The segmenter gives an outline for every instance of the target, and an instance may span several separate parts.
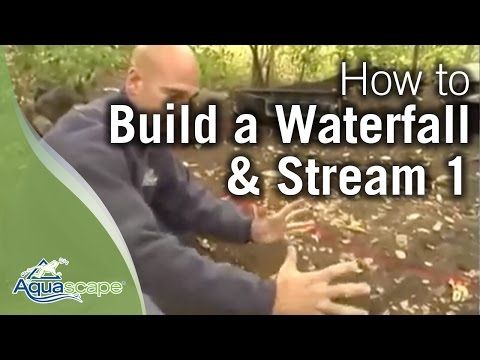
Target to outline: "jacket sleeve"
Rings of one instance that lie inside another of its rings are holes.
[[[181,245],[175,236],[160,228],[153,212],[130,181],[128,165],[124,156],[119,156],[122,152],[97,143],[88,148],[84,146],[67,160],[84,177],[106,206],[122,233],[133,259],[143,292],[149,295],[162,311],[168,314],[271,314],[275,295],[275,284],[228,264],[218,263],[200,255],[196,250]],[[199,194],[197,190],[189,190]]]
[[[152,206],[171,222],[179,223],[181,228],[206,236],[214,236],[220,240],[238,243],[247,243],[251,238],[251,228],[252,218],[243,213],[233,201],[220,199],[201,183],[191,176],[187,168],[177,159],[172,154],[171,165],[171,173],[175,174],[175,178],[170,180],[167,186],[160,187],[157,191]],[[168,198],[168,204],[164,200]]]

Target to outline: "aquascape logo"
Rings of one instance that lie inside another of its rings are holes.
[[[73,300],[83,304],[82,294],[90,294],[99,297],[108,294],[119,295],[123,290],[123,284],[119,282],[63,282],[62,276],[62,272],[56,270],[59,265],[67,266],[69,262],[66,258],[60,258],[57,260],[53,260],[49,262],[43,259],[35,266],[28,269],[22,272],[11,293],[16,294],[23,292],[28,299],[34,302],[42,304],[57,302],[63,300]]]

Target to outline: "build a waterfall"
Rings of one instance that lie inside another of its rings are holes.
[[[416,105],[411,103],[405,107],[403,113],[389,114],[383,119],[375,114],[356,115],[352,107],[347,107],[343,115],[327,114],[318,117],[316,113],[316,105],[310,105],[305,119],[299,104],[290,107],[287,119],[283,106],[276,106],[277,116],[281,139],[284,144],[290,144],[294,139],[294,134],[303,144],[312,144],[312,133],[315,118],[323,126],[316,136],[320,145],[348,143],[349,144],[377,144],[381,142],[392,144],[396,142],[427,144],[453,143],[455,139],[459,139],[461,144],[468,143],[468,105],[460,105],[459,118],[454,115],[453,105],[446,105],[444,118],[431,114],[415,115]],[[283,182],[277,187],[284,195],[296,195],[304,191],[303,178],[288,168],[304,167],[307,178],[307,187],[309,195],[331,195],[332,176],[338,176],[338,190],[345,195],[354,196],[362,192],[370,196],[401,195],[422,196],[426,194],[425,184],[426,170],[422,165],[393,165],[390,169],[377,165],[370,167],[363,173],[356,166],[347,166],[341,169],[328,165],[317,166],[316,159],[310,159],[304,164],[295,156],[288,156],[279,161],[279,172],[294,183],[291,188]],[[189,119],[188,105],[180,105],[180,121],[174,120],[179,114],[175,110],[173,104],[168,104],[166,109],[172,113],[158,114],[140,114],[136,120],[134,110],[125,105],[111,105],[111,143],[127,143],[135,139],[144,144],[176,143],[180,138],[181,143],[191,143],[191,128],[193,128],[195,141],[200,144],[214,144],[216,140],[216,113],[214,105],[209,105],[209,114],[198,114],[194,120]],[[449,165],[456,169],[455,184],[461,184],[461,157],[458,161],[451,159]],[[455,194],[461,193],[461,189],[455,188]],[[252,138],[252,143],[256,143],[256,134]],[[322,186],[316,187],[321,178]],[[245,132],[241,127],[238,131]],[[399,141],[398,133],[402,135]],[[457,135],[455,129],[459,131]]]
[[[406,105],[403,113],[390,113],[384,118],[372,113],[358,116],[352,107],[346,107],[343,115],[333,114],[325,114],[320,116],[316,114],[316,105],[309,105],[307,116],[303,115],[301,105],[293,105],[289,110],[280,105],[276,106],[278,125],[282,141],[285,145],[298,140],[303,144],[312,143],[312,136],[321,144],[339,144],[343,143],[354,144],[364,143],[369,144],[385,143],[392,144],[400,141],[406,144],[416,142],[422,144],[438,144],[443,143],[452,144],[456,138],[463,144],[468,143],[468,105],[460,105],[459,116],[454,116],[454,110],[452,105],[445,105],[445,116],[441,117],[434,114],[423,114],[419,116],[415,115],[416,104]],[[173,143],[180,142],[184,144],[190,143],[193,137],[198,144],[212,144],[216,142],[216,110],[214,105],[210,105],[208,114],[198,114],[194,119],[190,119],[188,105],[181,105],[180,118],[176,120],[173,106],[166,109],[173,113],[157,114],[139,114],[137,119],[132,109],[126,105],[111,105],[111,143],[127,143],[135,139],[145,144]],[[320,128],[317,134],[312,134],[314,128]],[[398,134],[403,134],[399,141]],[[190,136],[193,129],[194,137]],[[315,126],[315,120],[320,127]]]

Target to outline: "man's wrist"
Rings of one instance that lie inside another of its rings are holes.
[[[264,281],[268,282],[267,283],[267,286],[270,292],[270,314],[272,315],[276,315],[278,314],[278,310],[276,309],[277,305],[277,285],[276,280],[270,279]]]
[[[263,231],[262,220],[258,218],[253,218],[251,224],[251,232],[250,237],[252,242],[259,242],[259,239],[261,239]]]
[[[245,220],[246,224],[246,227],[245,234],[243,238],[243,242],[246,244],[253,242],[253,226],[254,218],[249,217]]]

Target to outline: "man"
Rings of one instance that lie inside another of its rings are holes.
[[[301,273],[297,270],[295,248],[289,247],[287,257],[275,280],[265,280],[228,264],[219,264],[201,256],[192,248],[182,244],[181,234],[189,231],[238,243],[254,242],[267,244],[282,240],[288,232],[310,230],[313,224],[309,222],[292,222],[293,218],[304,212],[301,201],[293,202],[272,216],[253,219],[244,215],[233,203],[219,199],[191,178],[187,170],[168,148],[162,145],[148,147],[136,144],[120,145],[109,145],[109,104],[127,103],[141,113],[163,113],[167,102],[186,103],[198,92],[200,74],[195,56],[188,46],[138,46],[133,52],[131,65],[122,94],[96,100],[85,106],[74,109],[65,115],[45,138],[46,142],[80,173],[103,201],[115,220],[126,242],[136,267],[142,289],[165,314],[365,314],[364,310],[334,303],[332,299],[368,294],[370,290],[367,284],[343,284],[330,286],[329,282],[336,277],[356,270],[356,263],[339,264],[320,271]]]

